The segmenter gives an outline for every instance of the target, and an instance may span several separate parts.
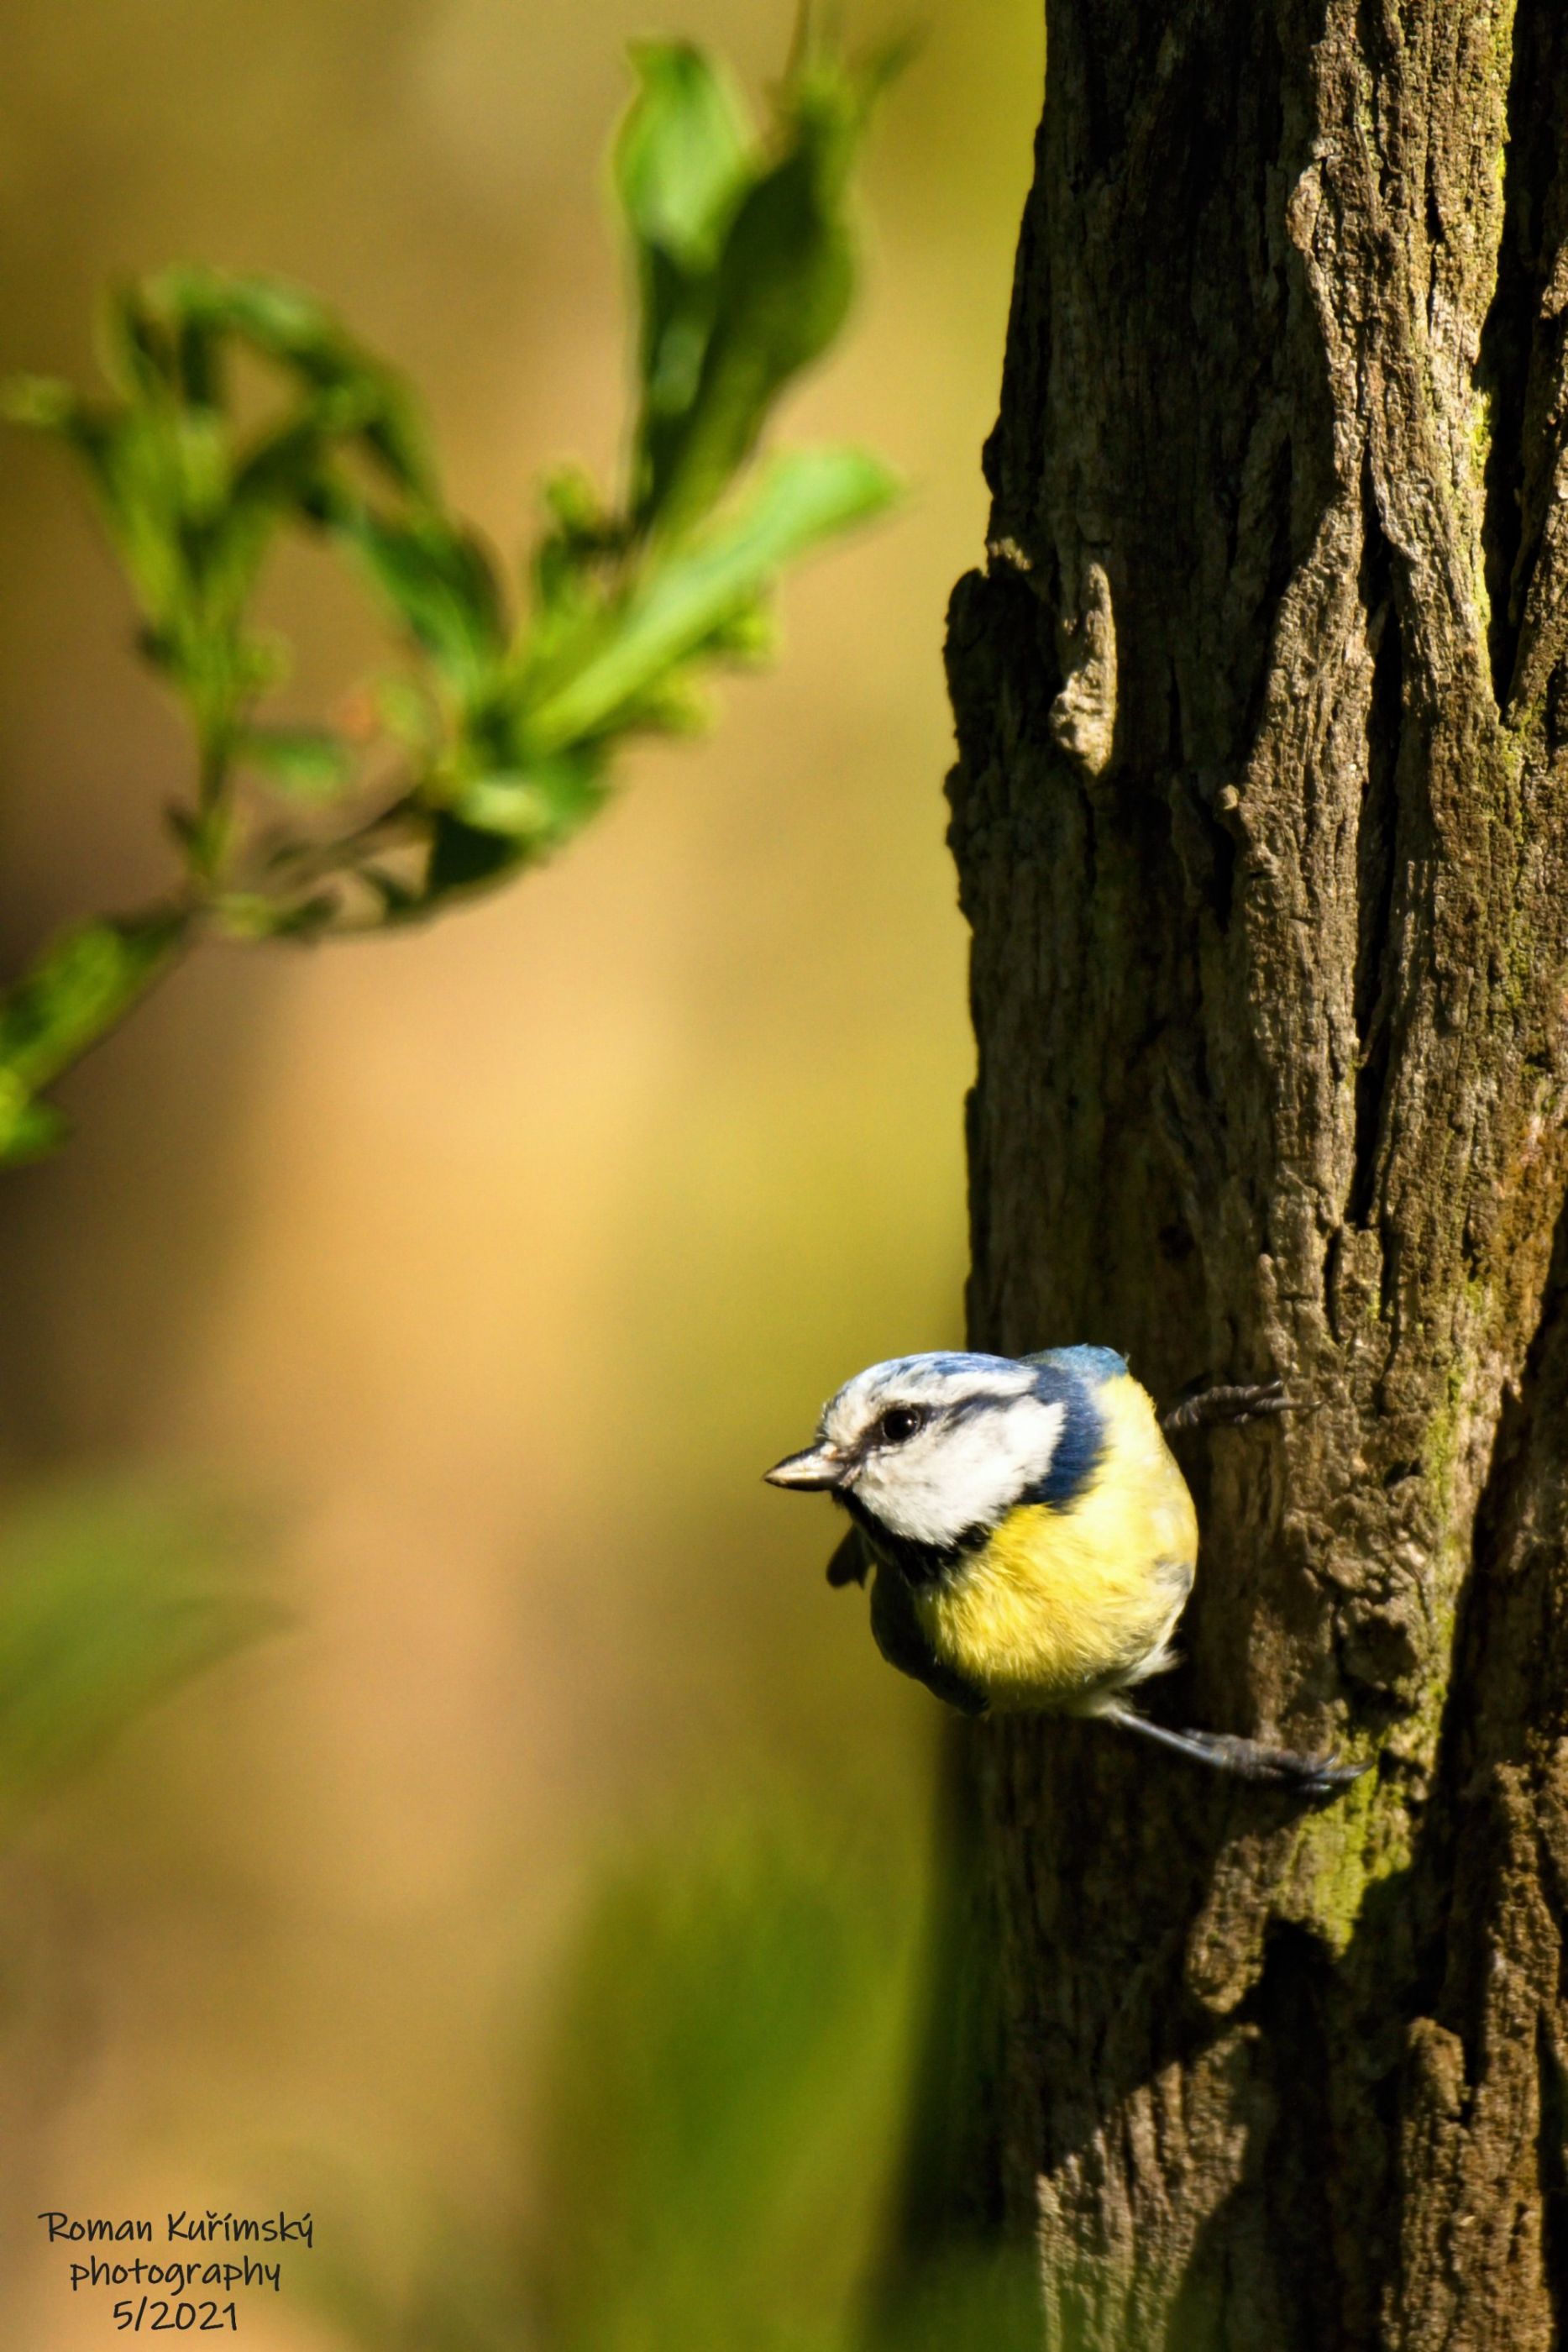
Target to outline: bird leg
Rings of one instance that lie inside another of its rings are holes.
[[[1206,1375],[1186,1387],[1160,1416],[1160,1426],[1166,1434],[1204,1427],[1231,1426],[1299,1409],[1296,1401],[1287,1395],[1279,1379],[1260,1384],[1216,1384]]]
[[[1127,1706],[1114,1703],[1098,1707],[1098,1715],[1174,1751],[1253,1782],[1291,1789],[1310,1797],[1331,1797],[1371,1769],[1370,1764],[1345,1766],[1337,1764],[1333,1756],[1314,1757],[1275,1748],[1240,1737],[1194,1730],[1173,1730],[1154,1722]]]

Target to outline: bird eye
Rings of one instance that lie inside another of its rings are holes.
[[[912,1437],[923,1425],[926,1417],[921,1409],[912,1406],[894,1406],[883,1413],[878,1424],[878,1433],[883,1442],[900,1444]]]

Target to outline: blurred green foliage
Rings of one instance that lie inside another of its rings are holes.
[[[921,1989],[922,1875],[913,1853],[794,1808],[776,1791],[643,1843],[601,1877],[565,1962],[540,2054],[546,2084],[541,2147],[519,2151],[534,2173],[527,2229],[487,2231],[438,2202],[405,2294],[388,2289],[383,2264],[328,2251],[326,2309],[359,2352],[1021,2352],[1039,2342],[1040,2302],[1032,2248],[969,2243],[950,2255],[932,2247],[915,2275],[871,2291],[884,2252],[906,2109],[908,2043]]]
[[[701,1842],[644,1854],[605,1886],[571,1960],[552,2048],[539,2235],[533,2265],[548,2344],[567,2352],[643,2352],[691,2344],[821,2347],[841,2342],[844,2311],[885,2190],[908,2026],[908,1888],[886,1860],[775,1813],[767,1824],[725,1823]]]
[[[779,135],[771,162],[760,156],[753,131],[727,83],[698,52],[677,45],[647,43],[632,52],[643,88],[617,143],[615,185],[637,257],[642,298],[642,403],[636,436],[632,511],[639,530],[677,532],[708,511],[751,452],[781,388],[828,347],[844,320],[853,291],[854,262],[845,204],[849,175],[872,98],[900,60],[899,48],[885,49],[857,73],[832,58],[804,52],[780,94]]]
[[[130,919],[92,920],[60,936],[38,962],[0,998],[0,1162],[17,1162],[45,1154],[63,1139],[67,1127],[60,1112],[38,1094],[131,1011],[178,954],[185,928],[175,909],[158,909]]]
[[[437,912],[457,894],[503,881],[565,844],[605,801],[614,751],[632,735],[692,731],[706,722],[701,686],[716,665],[756,659],[769,648],[771,593],[788,563],[889,504],[895,485],[880,461],[854,447],[800,448],[752,462],[779,394],[840,331],[855,281],[849,179],[871,103],[897,60],[891,50],[857,64],[804,37],[761,135],[719,68],[688,44],[648,41],[632,52],[638,89],[615,147],[612,184],[637,286],[636,407],[626,486],[609,500],[577,469],[546,481],[546,524],[517,585],[489,544],[447,505],[418,402],[408,385],[308,293],[273,281],[183,266],[120,289],[106,310],[101,394],[32,379],[9,387],[11,418],[56,437],[78,461],[138,605],[141,650],[183,710],[194,740],[193,790],[167,813],[182,870],[165,903],[131,917],[99,919],[56,941],[0,1003],[0,1162],[33,1157],[60,1139],[60,1116],[37,1098],[205,931],[242,940],[361,932]],[[404,667],[358,697],[353,725],[277,726],[265,713],[288,657],[252,613],[267,557],[293,532],[326,538],[359,572],[404,643]]]
[[[1031,2240],[938,2246],[897,2293],[879,2305],[877,2316],[859,2340],[853,2352],[1039,2352],[1043,2341],[1038,2251]],[[1056,2344],[1051,2352],[1074,2352],[1071,2344]]]
[[[285,1622],[283,1612],[242,1573],[244,1545],[232,1516],[191,1502],[106,1488],[72,1490],[18,1508],[0,1533],[0,1835],[7,1832],[60,1781],[95,1759],[129,1723],[189,1677]]]

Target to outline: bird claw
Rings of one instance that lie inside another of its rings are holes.
[[[1308,1793],[1329,1798],[1353,1785],[1373,1769],[1372,1759],[1351,1765],[1339,1765],[1336,1749],[1322,1759],[1301,1758],[1294,1784]]]
[[[1336,1795],[1372,1770],[1372,1761],[1341,1766],[1336,1749],[1322,1758],[1264,1747],[1258,1743],[1238,1741],[1234,1743],[1237,1769],[1259,1781],[1312,1797],[1326,1798]]]
[[[1209,1735],[1207,1743],[1214,1759],[1258,1784],[1281,1788],[1311,1797],[1326,1798],[1338,1794],[1371,1769],[1370,1763],[1339,1765],[1336,1750],[1322,1758],[1276,1748],[1232,1735]]]
[[[1241,1420],[1298,1410],[1298,1402],[1286,1392],[1282,1381],[1276,1379],[1265,1383],[1239,1389],[1235,1393],[1237,1402],[1233,1417]]]
[[[1255,1384],[1212,1383],[1207,1375],[1183,1391],[1161,1417],[1162,1427],[1167,1432],[1190,1430],[1207,1426],[1238,1426],[1249,1421],[1302,1409],[1298,1401],[1288,1394],[1281,1379]]]

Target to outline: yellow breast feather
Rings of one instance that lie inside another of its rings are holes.
[[[1019,1505],[994,1530],[985,1547],[942,1583],[916,1594],[916,1613],[937,1658],[981,1688],[997,1707],[1092,1707],[1095,1698],[1156,1672],[1169,1662],[1166,1644],[1191,1587],[1198,1543],[1196,1513],[1185,1482],[1159,1429],[1152,1402],[1138,1382],[1123,1374],[1104,1383],[1096,1395],[1106,1430],[1100,1459],[1087,1485],[1064,1506]]]

